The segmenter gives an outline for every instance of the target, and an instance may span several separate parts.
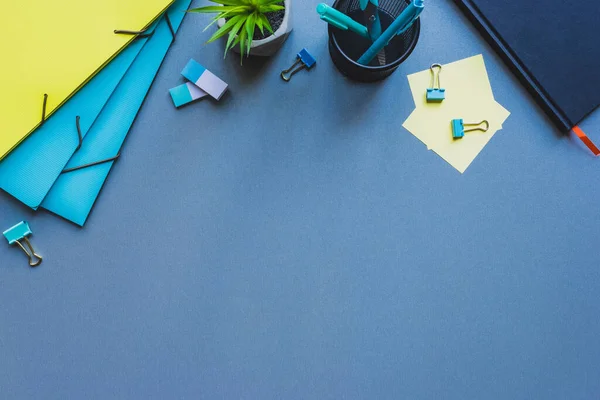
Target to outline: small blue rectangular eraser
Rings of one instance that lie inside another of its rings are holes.
[[[181,74],[187,79],[194,83],[200,78],[206,69],[206,68],[191,58],[190,60],[183,69]]]
[[[442,102],[445,98],[445,89],[440,89],[428,88],[426,98],[427,102],[431,102],[436,103]]]
[[[458,140],[464,136],[464,129],[463,120],[461,119],[455,119],[451,121],[453,138]]]
[[[10,245],[11,245],[20,240],[31,235],[32,233],[28,224],[26,221],[21,221],[21,222],[3,232],[4,237],[5,237]]]
[[[207,96],[207,93],[193,84],[189,82],[186,83],[173,88],[169,89],[169,92],[174,103],[175,107],[179,107],[197,100]]]
[[[191,59],[184,68],[181,74],[187,79],[215,99],[219,101],[227,89],[229,85],[196,61]]]

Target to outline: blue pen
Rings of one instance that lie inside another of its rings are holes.
[[[358,60],[358,63],[362,65],[368,65],[377,55],[389,43],[393,37],[402,33],[409,29],[420,15],[424,8],[424,4],[423,0],[413,0],[401,14],[392,23],[382,34],[366,51]]]
[[[322,3],[317,6],[317,11],[322,20],[342,30],[349,30],[362,36],[368,39],[370,38],[367,27],[366,27],[349,17],[345,14],[323,3]]]

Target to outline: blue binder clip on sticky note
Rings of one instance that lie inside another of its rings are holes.
[[[430,103],[438,103],[442,102],[445,98],[445,89],[440,88],[440,74],[442,69],[442,65],[435,63],[430,68],[432,74],[432,78],[431,87],[427,89],[426,100]]]
[[[462,119],[453,119],[451,122],[452,130],[452,134],[454,139],[459,139],[463,138],[465,133],[468,132],[475,131],[480,130],[478,131],[486,132],[489,128],[489,122],[485,120],[478,123],[464,123]],[[468,126],[472,128],[464,128]]]
[[[219,100],[227,90],[228,84],[215,75],[193,59],[191,59],[184,68],[181,74],[186,78],[212,97],[217,100]]]
[[[316,63],[316,59],[310,54],[306,48],[303,48],[297,55],[297,59],[295,63],[289,68],[281,72],[281,77],[284,81],[289,82],[292,76],[299,71],[303,69],[309,69],[313,67]]]
[[[176,108],[185,105],[202,98],[208,95],[208,94],[193,84],[189,82],[170,89],[169,92]]]
[[[34,268],[42,263],[42,257],[36,253],[28,239],[28,237],[32,235],[31,229],[26,221],[23,221],[3,232],[4,237],[5,237],[10,245],[17,244],[29,258],[29,265]]]

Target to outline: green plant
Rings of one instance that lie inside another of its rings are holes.
[[[251,47],[256,27],[264,34],[265,29],[273,35],[273,30],[265,14],[284,9],[283,5],[279,5],[285,0],[209,0],[220,5],[214,6],[207,6],[188,10],[188,12],[205,13],[215,13],[217,14],[205,30],[222,18],[226,19],[226,23],[214,33],[207,43],[212,42],[228,34],[228,38],[225,48],[225,54],[236,45],[239,45],[241,56],[248,55]]]

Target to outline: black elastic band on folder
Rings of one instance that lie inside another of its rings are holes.
[[[135,39],[139,39],[149,37],[155,32],[146,33],[148,29],[148,28],[145,29],[137,31],[127,30],[123,30],[115,29],[114,32],[116,34],[137,35]]]
[[[83,169],[94,166],[113,161],[115,161],[120,157],[120,153],[114,157],[98,161],[83,165],[75,167],[64,169],[62,172],[63,174]]]
[[[167,12],[165,12],[164,16],[170,31],[172,35],[173,41],[173,42],[175,41],[175,37],[176,35],[173,27]]]
[[[80,116],[76,116],[76,126],[78,137],[79,142],[77,147],[75,151],[77,151],[81,148],[83,139],[82,136],[80,125]]]
[[[146,33],[148,29],[147,27],[146,29],[138,31],[124,30],[114,30],[114,34],[118,34],[137,35],[136,39],[149,37],[155,32]],[[176,34],[169,17],[167,12],[165,12],[164,17],[170,31],[172,35],[173,41],[175,41]]]
[[[42,114],[41,119],[41,123],[44,123],[46,119],[46,110],[48,94],[44,94],[43,101]]]

